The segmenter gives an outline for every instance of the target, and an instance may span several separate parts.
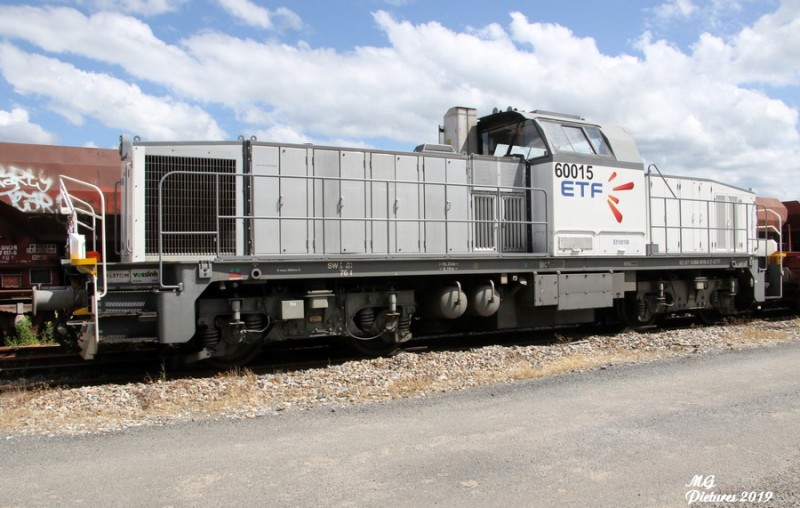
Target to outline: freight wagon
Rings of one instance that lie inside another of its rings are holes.
[[[119,158],[117,150],[8,143],[0,143],[0,330],[5,334],[11,333],[16,320],[31,312],[31,296],[33,286],[63,285],[61,262],[65,253],[66,217],[60,214],[61,208],[59,177],[70,176],[93,182],[102,187],[111,205],[117,202],[113,197],[116,191],[115,184],[119,179]],[[98,204],[93,193],[75,196],[89,200],[96,208]],[[106,212],[109,221],[113,223],[114,209],[108,208]],[[45,315],[39,315],[39,321],[49,318]]]

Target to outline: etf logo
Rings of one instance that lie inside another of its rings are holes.
[[[589,197],[593,198],[597,195],[603,193],[603,183],[597,182],[565,180],[561,182],[561,192],[563,196],[570,197]]]
[[[613,194],[609,194],[607,201],[613,215],[618,223],[621,223],[623,219],[623,215],[617,206],[620,202],[620,199]],[[634,189],[634,182],[631,181],[624,184],[618,185],[612,188],[612,191],[626,191]],[[618,173],[613,172],[609,178],[609,183],[616,179]]]
[[[560,185],[561,195],[567,197],[593,198],[604,193],[603,183],[583,180],[562,180]],[[607,203],[614,217],[619,224],[623,219],[623,215],[618,206],[620,203],[620,198],[613,194],[608,194]],[[630,181],[629,182],[611,187],[612,192],[620,192],[634,189],[634,182]],[[608,180],[610,184],[616,179],[618,175],[614,170]],[[560,176],[557,171],[556,176]]]

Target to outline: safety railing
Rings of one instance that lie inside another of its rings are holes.
[[[676,194],[667,178],[663,175],[655,164],[649,164],[646,176],[648,183],[648,222],[650,244],[661,246],[663,241],[664,252],[658,251],[660,255],[710,254],[722,253],[743,254],[752,255],[757,245],[752,236],[756,230],[754,203],[734,201],[736,196],[720,195],[721,199],[705,199],[681,197]],[[670,195],[653,196],[652,177],[654,169]],[[687,237],[691,247],[685,246]],[[698,232],[700,237],[695,236]]]
[[[106,233],[105,200],[102,190],[94,185],[62,174],[59,178],[60,193],[63,204],[70,216],[69,232],[70,242],[70,262],[78,270],[91,278],[94,294],[90,296],[91,309],[90,314],[91,321],[85,321],[81,332],[81,340],[87,340],[87,345],[81,347],[87,359],[92,358],[100,341],[99,302],[107,293],[106,245],[107,241]],[[81,187],[87,188],[96,193],[100,205],[98,214],[91,203],[72,194],[68,190],[67,183]],[[85,231],[91,232],[92,253],[85,252]],[[99,260],[97,254],[97,247],[98,241],[100,245]],[[78,252],[72,252],[77,248]]]
[[[765,274],[765,295],[767,299],[779,299],[783,297],[783,261],[784,257],[783,244],[783,222],[780,214],[765,206],[756,204],[757,229],[756,240],[759,246],[756,254],[759,259],[759,272]],[[770,252],[770,242],[774,242],[775,247],[773,252]]]
[[[470,254],[485,256],[519,253],[545,255],[546,247],[530,252],[534,234],[548,235],[547,192],[539,188],[414,180],[354,178],[322,176],[262,175],[221,172],[203,172],[202,176],[214,190],[212,197],[205,189],[203,195],[214,202],[201,204],[191,200],[179,204],[169,189],[191,185],[193,171],[171,171],[160,178],[158,192],[158,202],[148,209],[158,211],[157,222],[145,220],[151,227],[157,226],[157,245],[146,248],[161,259],[170,256],[211,256],[254,255],[253,238],[241,243],[240,236],[255,231],[254,224],[271,220],[277,232],[276,238],[258,239],[260,243],[270,242],[275,253],[320,255],[352,254],[396,255],[397,225],[412,224],[418,227],[417,237],[423,244],[418,253],[435,255]],[[359,252],[342,252],[334,250],[353,227],[342,228],[349,224],[361,230],[356,233],[370,244]],[[312,241],[305,251],[286,251],[283,245],[297,238],[310,236]],[[274,201],[274,213],[251,214],[253,201]],[[302,195],[288,195],[281,190],[286,183],[301,181],[306,192]],[[475,196],[491,196],[492,209],[475,210]],[[532,196],[541,211],[534,221],[529,219],[527,201]],[[266,179],[258,188],[274,189],[269,197],[251,193],[259,179]],[[402,203],[396,192],[400,186],[413,195],[412,203]],[[232,188],[237,196],[251,195],[249,204],[222,194]],[[440,242],[439,249],[425,248],[425,240]],[[349,194],[340,190],[348,185],[357,189]],[[248,245],[240,254],[235,245]],[[301,201],[299,205],[289,206],[291,200]]]
[[[105,197],[101,189],[94,185],[62,174],[59,178],[60,194],[63,206],[70,216],[69,233],[85,236],[86,231],[91,233],[92,251],[99,252],[99,260],[95,257],[87,257],[85,252],[78,255],[71,253],[71,258],[75,258],[79,264],[83,260],[85,265],[92,261],[96,264],[96,271],[100,274],[99,279],[102,284],[94,296],[97,301],[107,293],[106,252],[107,239],[106,234]],[[96,211],[91,203],[70,193],[68,188],[67,183],[87,188],[96,193],[100,204],[100,211]]]
[[[650,242],[663,247],[663,251],[659,249],[658,254],[664,255],[711,254],[722,254],[726,253],[748,255],[754,254],[755,246],[752,236],[756,229],[754,219],[754,203],[661,196],[649,196],[649,226]]]
[[[783,225],[781,215],[763,205],[756,204],[756,211],[758,224],[756,230],[758,234],[753,240],[758,241],[759,250],[756,253],[757,256],[768,258],[772,257],[782,260],[783,256],[783,243],[782,239],[783,233]],[[768,252],[768,240],[773,237],[776,244],[776,250],[772,253]],[[776,225],[773,225],[769,219],[772,216]],[[763,248],[763,252],[759,251]]]

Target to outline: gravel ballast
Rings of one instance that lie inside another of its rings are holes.
[[[29,390],[23,388],[0,395],[0,435],[5,439],[27,435],[79,435],[121,431],[130,428],[218,418],[253,418],[263,415],[322,406],[331,408],[410,397],[426,397],[439,393],[498,383],[557,375],[561,373],[676,357],[758,347],[800,339],[800,318],[655,331],[646,333],[626,332],[611,336],[588,336],[577,342],[561,342],[547,345],[489,346],[462,351],[404,352],[389,358],[363,359],[329,367],[260,375],[247,371],[221,374],[216,377],[82,387]]]

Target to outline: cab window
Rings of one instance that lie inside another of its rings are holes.
[[[584,129],[594,149],[595,153],[602,155],[613,155],[599,128],[595,127],[585,127]]]
[[[550,121],[542,121],[541,125],[548,139],[556,152],[568,152],[583,154],[611,155],[612,153],[605,140],[599,128],[591,126],[586,126],[582,127],[570,125],[565,125]]]
[[[537,128],[531,120],[522,121],[508,124],[484,131],[481,135],[484,153],[499,157],[513,155],[520,155],[526,159],[530,159],[547,155],[547,148]]]

